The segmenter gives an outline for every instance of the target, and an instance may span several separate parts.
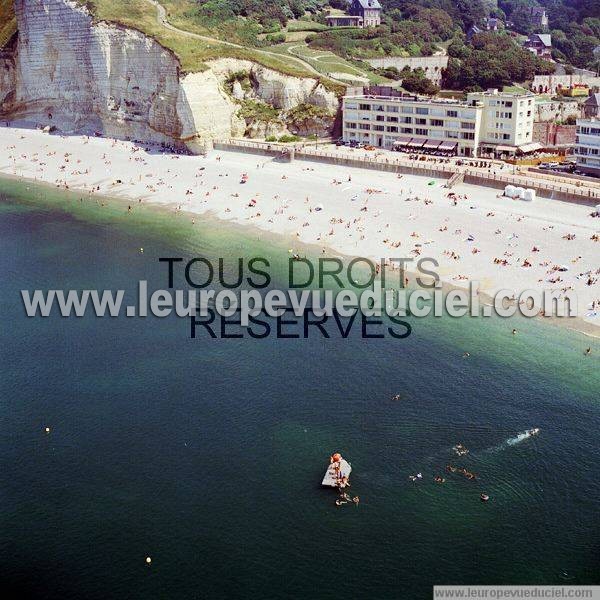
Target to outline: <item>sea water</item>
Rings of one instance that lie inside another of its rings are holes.
[[[189,320],[172,318],[26,318],[20,295],[22,289],[126,289],[126,298],[134,298],[138,279],[146,279],[153,288],[166,288],[166,269],[158,257],[206,257],[235,265],[239,257],[268,256],[275,279],[284,285],[290,241],[204,217],[195,219],[165,211],[135,208],[131,215],[120,202],[99,203],[74,195],[3,179],[0,185],[0,360],[1,468],[0,555],[3,588],[15,598],[324,598],[430,598],[433,584],[600,584],[600,346],[581,334],[536,320],[426,318],[410,320],[413,330],[407,339],[362,339],[360,335],[285,339],[212,339],[203,334],[191,340]],[[338,451],[353,464],[350,493],[360,496],[360,504],[335,507],[335,491],[319,487],[331,453]],[[449,464],[475,472],[476,481],[444,471]],[[471,452],[459,458],[451,448],[460,441]],[[537,436],[519,435],[534,427],[541,430]],[[421,481],[408,480],[416,472],[424,473]],[[447,479],[443,485],[432,481],[437,474]]]

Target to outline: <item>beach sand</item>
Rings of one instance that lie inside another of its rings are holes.
[[[575,291],[578,301],[578,315],[590,324],[600,325],[600,242],[591,238],[600,235],[600,219],[592,217],[593,207],[539,198],[531,203],[499,197],[496,189],[461,184],[452,189],[455,200],[443,186],[446,180],[345,167],[301,160],[290,163],[277,162],[268,157],[245,153],[213,151],[208,157],[175,155],[143,150],[133,143],[93,137],[48,135],[38,130],[0,127],[0,172],[81,191],[84,202],[106,196],[122,198],[134,212],[151,203],[184,213],[193,221],[208,211],[224,220],[250,225],[288,237],[290,250],[297,244],[312,244],[341,254],[371,258],[435,258],[440,264],[438,271],[442,281],[454,287],[466,287],[469,281],[478,281],[481,294],[491,296],[500,289],[509,289],[518,296],[523,290]],[[247,183],[241,183],[242,175],[247,173]],[[590,307],[597,301],[597,313]],[[557,265],[568,269],[557,271]]]

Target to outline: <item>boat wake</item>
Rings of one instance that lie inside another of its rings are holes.
[[[540,428],[532,428],[516,435],[515,437],[510,438],[495,448],[495,450],[500,450],[504,448],[514,446],[532,437],[537,436],[540,432]]]

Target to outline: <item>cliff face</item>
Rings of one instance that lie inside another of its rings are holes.
[[[10,110],[14,99],[16,84],[14,54],[13,50],[12,51],[0,52],[0,115],[6,110]]]
[[[238,115],[239,105],[224,87],[225,78],[232,72],[243,69],[251,72],[256,97],[286,111],[302,101],[317,104],[336,112],[338,99],[315,80],[288,77],[249,62],[225,59],[213,63],[208,71],[181,76],[178,60],[173,53],[140,32],[108,23],[94,23],[88,11],[71,0],[14,0],[19,33],[14,52],[0,55],[0,111],[12,118],[27,118],[41,124],[54,124],[64,131],[96,130],[112,136],[156,141],[187,142],[196,137],[224,137],[243,135],[246,124]]]
[[[252,82],[253,96],[277,108],[286,111],[302,103],[313,104],[327,110],[333,114],[337,112],[339,103],[335,94],[329,91],[315,79],[306,79],[288,76],[248,61],[224,58],[210,63],[211,69],[222,82],[229,76],[240,71],[246,72]]]

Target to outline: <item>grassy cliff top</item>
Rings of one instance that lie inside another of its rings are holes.
[[[319,78],[319,74],[311,70],[309,66],[293,57],[244,45],[235,35],[227,36],[226,32],[206,28],[195,12],[198,4],[191,0],[161,0],[160,3],[165,9],[168,22],[166,26],[158,16],[157,7],[149,0],[77,0],[81,5],[85,5],[97,20],[113,22],[138,30],[155,39],[163,46],[173,51],[180,61],[183,72],[201,72],[207,68],[205,61],[226,57],[252,61],[287,75],[306,78]],[[345,89],[335,82],[324,77],[320,80],[329,89],[339,94]],[[224,39],[233,40],[229,44]]]
[[[10,40],[17,30],[16,18],[14,12],[13,0],[0,0],[0,49],[4,47]]]

